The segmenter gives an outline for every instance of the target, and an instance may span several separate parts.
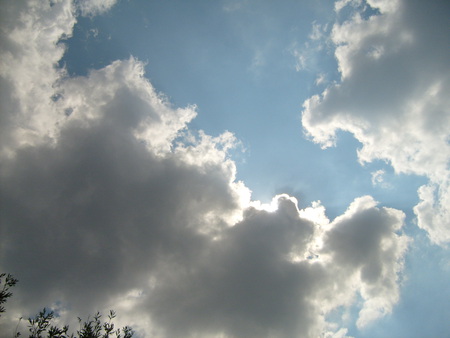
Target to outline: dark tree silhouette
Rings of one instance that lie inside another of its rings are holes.
[[[12,287],[19,281],[10,274],[6,275],[5,273],[1,273],[0,276],[0,288],[4,279],[4,284],[0,292],[0,318],[2,313],[6,312],[5,311],[5,307],[2,305],[6,303],[6,302],[12,295],[12,293],[8,290]]]
[[[80,324],[80,329],[75,333],[68,334],[69,326],[67,325],[60,327],[52,325],[52,321],[55,317],[54,312],[45,308],[33,318],[28,318],[30,338],[106,338],[110,337],[123,338],[130,338],[134,335],[134,331],[128,326],[116,329],[112,321],[116,316],[115,312],[111,310],[108,316],[108,320],[102,323],[100,312],[97,312],[93,318],[89,318],[83,322],[81,318],[77,318]],[[12,296],[11,287],[15,286],[18,281],[10,274],[0,273],[0,288],[3,283],[0,293],[0,315],[6,311],[3,305]],[[17,337],[21,336],[21,332],[16,332],[14,336]]]

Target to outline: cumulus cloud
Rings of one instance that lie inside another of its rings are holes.
[[[284,195],[277,197],[278,209],[273,213],[263,210],[247,209],[241,222],[223,232],[221,238],[210,247],[205,247],[206,251],[193,272],[192,265],[176,262],[166,279],[154,287],[155,298],[149,297],[150,309],[156,309],[155,318],[167,324],[169,336],[181,336],[187,332],[193,335],[206,332],[212,335],[218,329],[227,336],[237,337],[258,336],[290,337],[297,336],[314,337],[320,335],[324,329],[325,314],[338,307],[351,304],[357,294],[363,296],[364,304],[357,322],[361,327],[391,310],[398,298],[397,278],[402,266],[402,258],[408,238],[394,234],[402,225],[403,214],[395,210],[376,208],[375,203],[370,197],[363,197],[355,201],[344,215],[322,228],[313,222],[300,217],[295,200]],[[192,295],[186,299],[185,294]]]
[[[229,132],[216,137],[188,129],[188,123],[196,116],[195,107],[175,108],[154,89],[143,73],[143,63],[133,58],[115,62],[84,77],[69,77],[56,64],[65,49],[59,43],[62,37],[69,36],[76,21],[73,4],[67,1],[47,3],[29,1],[28,3],[8,2],[9,20],[2,20],[2,60],[0,76],[3,96],[1,111],[3,134],[0,166],[1,216],[0,239],[0,269],[14,274],[21,280],[8,307],[3,334],[9,337],[17,325],[17,317],[32,315],[44,305],[57,309],[63,321],[100,310],[116,309],[123,324],[130,324],[144,336],[174,337],[223,335],[229,337],[267,336],[281,337],[346,335],[346,329],[339,324],[329,322],[327,315],[334,310],[352,306],[358,297],[363,300],[357,322],[362,327],[391,311],[399,296],[399,284],[408,238],[401,232],[404,216],[401,211],[379,207],[369,195],[356,199],[344,214],[330,222],[320,201],[301,211],[295,198],[285,195],[276,196],[270,209],[251,199],[249,189],[236,179],[236,166],[227,153],[237,142]]]
[[[449,166],[450,151],[448,126],[450,122],[449,106],[450,74],[448,67],[448,53],[449,36],[442,27],[448,26],[448,4],[444,1],[380,1],[338,1],[335,8],[339,15],[344,7],[349,6],[351,14],[344,21],[335,23],[329,37],[334,44],[334,52],[341,76],[340,81],[329,86],[319,95],[314,96],[305,101],[302,122],[307,134],[316,142],[325,147],[334,145],[337,130],[350,131],[364,145],[357,153],[362,164],[379,158],[388,161],[398,173],[422,175],[429,178],[429,183],[419,189],[420,202],[415,208],[419,226],[427,231],[432,241],[442,245],[450,240],[450,229],[447,221],[450,214]]]
[[[2,32],[0,39],[0,99],[2,103],[2,113],[0,119],[0,135],[1,153],[5,154],[18,145],[36,142],[43,134],[52,137],[55,130],[55,124],[60,118],[51,103],[51,98],[54,92],[53,84],[63,76],[64,71],[55,66],[64,54],[64,45],[59,43],[61,39],[71,35],[73,26],[76,20],[72,13],[73,7],[70,1],[63,1],[52,4],[38,1],[26,1],[18,3],[14,2],[2,2],[1,18]]]

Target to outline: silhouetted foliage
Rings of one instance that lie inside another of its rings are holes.
[[[10,274],[6,275],[5,273],[1,273],[0,276],[0,287],[4,280],[4,284],[0,292],[0,318],[2,313],[6,312],[5,311],[5,307],[2,305],[8,301],[6,300],[12,296],[12,293],[8,290],[12,287],[19,281]]]
[[[62,328],[62,329],[54,326],[50,326],[51,321],[54,317],[54,313],[51,311],[47,311],[45,308],[37,314],[34,319],[30,318],[28,319],[29,323],[30,338],[38,338],[42,337],[42,334],[48,332],[48,337],[61,338],[66,337],[68,329],[67,325]]]
[[[33,318],[28,319],[29,325],[28,325],[30,334],[29,338],[104,338],[112,337],[121,338],[130,338],[134,335],[134,331],[128,326],[116,329],[112,321],[116,316],[115,312],[111,310],[108,316],[108,321],[102,322],[101,319],[102,315],[98,311],[92,319],[88,316],[87,322],[78,317],[80,328],[76,333],[68,334],[69,326],[65,324],[62,328],[51,324],[55,317],[54,312],[45,308]],[[1,273],[0,276],[0,286],[5,281],[2,289],[0,292],[0,313],[4,313],[6,309],[2,306],[13,294],[8,290],[12,287],[19,281],[10,274]],[[20,332],[16,332],[14,337],[22,336]]]
[[[108,316],[109,320],[102,323],[101,318],[102,316],[98,311],[93,318],[83,322],[81,318],[77,318],[80,324],[80,329],[76,331],[76,335],[72,334],[68,335],[69,328],[67,324],[61,328],[51,325],[51,321],[54,319],[54,315],[53,311],[49,311],[44,308],[34,319],[29,318],[29,324],[30,338],[42,338],[46,337],[51,338],[64,338],[68,337],[77,338],[106,338],[110,337],[123,338],[131,338],[134,333],[132,329],[127,326],[121,329],[114,329],[114,325],[112,321],[116,316],[114,311],[112,309]]]

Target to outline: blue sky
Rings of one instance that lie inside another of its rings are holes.
[[[20,283],[10,316],[37,313],[40,305],[54,307],[64,319],[114,307],[124,324],[132,324],[139,336],[312,337],[446,337],[448,333],[450,286],[449,227],[450,174],[449,115],[448,21],[446,1],[254,1],[250,0],[196,1],[68,1],[2,3],[2,148],[2,230],[0,269],[16,274]],[[33,262],[47,256],[46,268]],[[40,233],[31,240],[27,233]]]
[[[275,194],[287,192],[297,195],[305,208],[311,201],[326,199],[328,208],[336,208],[335,215],[343,212],[354,198],[366,194],[384,194],[387,190],[372,188],[371,172],[379,169],[390,170],[384,163],[378,162],[363,169],[357,162],[356,149],[361,145],[352,136],[343,134],[339,138],[339,147],[320,151],[320,147],[307,140],[302,131],[301,114],[303,101],[323,88],[314,84],[319,73],[326,73],[329,82],[338,77],[332,50],[310,51],[307,69],[298,72],[295,50],[303,48],[312,32],[312,25],[321,22],[325,24],[333,18],[333,3],[328,1],[308,2],[288,1],[278,4],[265,2],[251,3],[235,3],[218,2],[189,4],[173,1],[163,4],[155,2],[123,1],[114,6],[107,14],[88,18],[80,18],[72,37],[67,43],[68,49],[61,61],[72,75],[86,75],[89,69],[103,67],[116,59],[125,59],[132,55],[146,63],[145,71],[155,88],[166,95],[172,104],[183,107],[192,104],[197,106],[198,116],[190,123],[191,129],[200,129],[211,135],[217,135],[227,130],[233,132],[243,144],[234,155],[238,168],[238,175],[253,192],[254,198],[269,202]],[[402,202],[415,203],[417,199],[414,193],[424,180],[410,176],[401,178],[409,182],[400,186],[412,188],[404,195],[412,195],[410,201],[403,195]]]

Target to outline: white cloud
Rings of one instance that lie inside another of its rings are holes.
[[[296,62],[295,67],[296,71],[304,71],[316,73],[317,75],[316,85],[322,84],[325,80],[325,74],[319,71],[318,58],[319,53],[325,49],[328,43],[328,38],[329,24],[320,24],[314,21],[311,26],[311,33],[309,34],[309,38],[302,46],[298,46],[295,42],[290,48],[290,52],[294,57]]]
[[[279,337],[331,335],[344,336],[347,329],[326,322],[329,311],[351,306],[359,294],[363,301],[357,324],[362,327],[390,311],[398,298],[398,282],[403,266],[403,257],[408,239],[401,232],[404,215],[401,211],[377,207],[377,203],[369,196],[356,199],[342,216],[330,222],[325,214],[325,208],[318,202],[300,211],[295,199],[287,195],[276,196],[271,213],[250,200],[250,190],[236,180],[236,167],[226,152],[237,143],[229,131],[216,137],[187,130],[189,121],[195,117],[195,107],[175,108],[156,92],[143,73],[143,64],[134,58],[115,62],[84,77],[69,77],[55,65],[63,52],[58,35],[70,35],[75,21],[71,4],[65,1],[52,6],[35,1],[21,9],[19,2],[10,2],[7,10],[11,17],[8,22],[2,21],[3,42],[2,56],[17,55],[2,59],[1,84],[11,99],[2,101],[1,117],[6,122],[0,174],[1,206],[0,269],[15,274],[20,282],[8,307],[4,335],[9,336],[18,323],[16,315],[29,316],[44,306],[57,307],[62,317],[61,321],[116,307],[121,324],[130,324],[143,334],[170,337],[191,335],[202,336],[271,336]],[[35,27],[44,32],[50,29],[55,35],[45,37]]]
[[[118,0],[75,0],[76,7],[80,10],[82,15],[85,16],[93,16],[101,14],[109,10],[117,1]]]
[[[393,188],[391,187],[393,186],[389,183],[385,181],[384,177],[386,173],[385,170],[381,169],[379,170],[377,170],[371,173],[372,179],[371,177],[372,185],[375,186],[379,186],[385,189]]]
[[[71,35],[72,28],[76,20],[72,15],[73,7],[70,1],[60,1],[51,6],[50,3],[39,1],[18,2],[14,1],[2,3],[1,20],[2,30],[0,54],[0,99],[3,111],[0,118],[0,150],[2,154],[8,153],[13,148],[19,144],[33,143],[44,134],[52,137],[55,130],[54,124],[61,118],[51,103],[51,98],[54,93],[53,84],[64,75],[64,71],[55,67],[56,63],[60,60],[64,52],[64,46],[57,43],[62,37]]]
[[[317,52],[323,47],[320,45],[311,45],[308,41],[305,45],[300,48],[293,48],[291,53],[294,57],[296,62],[295,67],[296,71],[300,72],[301,71],[315,72],[317,69],[317,59],[316,61]]]
[[[323,25],[316,23],[318,22],[313,22],[312,27],[312,31],[309,36],[310,39],[313,40],[319,40],[323,39],[325,33],[327,28],[327,25]]]
[[[316,86],[323,84],[327,82],[326,75],[322,73],[319,73],[315,81]]]
[[[361,5],[362,0],[337,0],[334,7],[336,12],[340,12],[343,8],[350,5],[351,6],[356,7],[360,5]]]
[[[380,15],[373,15],[366,18],[356,9],[343,23],[335,23],[330,36],[335,45],[335,54],[341,75],[340,82],[329,86],[322,94],[314,96],[305,101],[302,122],[307,133],[316,142],[325,147],[334,145],[337,129],[351,132],[364,145],[357,155],[362,163],[376,159],[388,160],[396,172],[428,176],[430,184],[421,188],[418,193],[422,201],[415,209],[420,227],[427,230],[433,242],[440,244],[450,241],[450,229],[447,221],[450,210],[449,171],[448,166],[450,158],[449,131],[450,119],[449,108],[450,73],[448,69],[448,35],[441,30],[447,23],[448,6],[442,2],[398,1],[367,1],[367,5],[379,10]]]

